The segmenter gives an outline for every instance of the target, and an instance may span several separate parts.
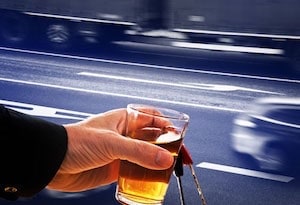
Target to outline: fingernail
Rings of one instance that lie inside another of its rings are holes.
[[[171,166],[173,163],[174,159],[170,152],[166,151],[160,151],[157,153],[156,160],[156,164],[160,166],[162,168],[167,168],[171,167]]]

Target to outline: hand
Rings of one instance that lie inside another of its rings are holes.
[[[77,123],[65,125],[68,136],[68,149],[64,160],[54,179],[49,183],[48,188],[60,191],[74,192],[92,189],[100,186],[109,184],[116,181],[118,177],[120,159],[127,160],[135,163],[150,169],[168,169],[173,163],[173,156],[166,150],[155,145],[139,140],[128,138],[121,135],[125,135],[126,109],[117,109],[91,117],[83,121]],[[150,124],[153,119],[142,119],[136,124],[139,128]],[[160,126],[156,123],[155,128]]]

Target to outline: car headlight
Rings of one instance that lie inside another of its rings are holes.
[[[255,128],[256,126],[256,124],[250,121],[241,119],[235,119],[234,122],[235,125],[243,127]]]

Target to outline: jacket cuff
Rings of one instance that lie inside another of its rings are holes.
[[[0,196],[10,200],[15,200],[19,197],[30,197],[44,189],[56,174],[65,156],[67,149],[67,132],[63,126],[34,117],[27,115],[8,109],[3,110],[3,106],[0,110],[0,160],[2,164],[0,172]]]

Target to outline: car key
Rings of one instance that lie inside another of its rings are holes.
[[[181,155],[182,159],[182,164],[190,166],[189,167],[194,180],[199,195],[202,203],[202,205],[207,205],[206,200],[204,196],[199,182],[194,169],[193,166],[193,161],[191,155],[185,145],[183,144],[180,150]]]
[[[183,165],[182,152],[180,151],[177,158],[174,169],[175,177],[176,175],[177,184],[179,192],[180,200],[181,205],[185,205],[185,203],[183,191],[182,185],[181,176],[183,176]]]

